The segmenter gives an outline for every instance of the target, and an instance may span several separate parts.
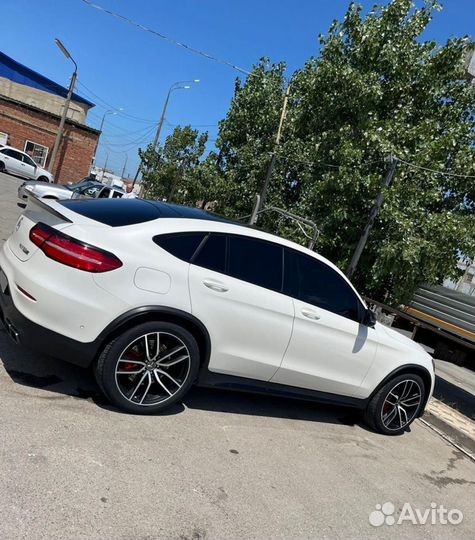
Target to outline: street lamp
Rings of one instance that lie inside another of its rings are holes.
[[[71,78],[70,84],[59,126],[58,132],[55,141],[49,164],[48,171],[53,172],[59,147],[63,136],[64,126],[75,84],[77,77],[77,64],[69,52],[59,39],[55,38],[55,43],[67,59],[71,60],[75,68]],[[57,182],[56,177],[54,182]]]
[[[200,79],[194,79],[187,81],[179,81],[172,84],[169,89],[167,95],[157,129],[153,144],[153,149],[155,150],[157,146],[159,140],[165,117],[169,103],[170,97],[172,92],[176,90],[184,89],[186,90],[191,88],[191,83],[196,84],[200,83]],[[138,168],[133,181],[134,186],[140,172],[142,161],[140,160]]]
[[[117,115],[119,111],[123,111],[123,107],[121,107],[117,109],[106,110],[103,115],[99,129],[100,133],[99,137],[101,137],[105,120],[106,116],[106,115],[110,114],[113,115]],[[95,165],[97,149],[99,145],[99,139],[98,139],[96,144],[95,153],[94,157],[92,161],[92,167]]]
[[[200,82],[199,78],[189,81],[179,81],[172,84],[169,89],[164,105],[162,112],[153,144],[153,148],[156,149],[159,139],[164,121],[170,98],[172,92],[176,90],[185,89],[190,89],[191,87],[190,83],[194,83],[196,84]]]
[[[110,114],[112,115],[116,115],[119,113],[117,112],[123,111],[123,110],[122,106],[121,108],[117,109],[106,110],[103,115],[99,129],[99,130],[102,134],[105,119],[106,115]]]

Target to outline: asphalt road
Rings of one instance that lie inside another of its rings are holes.
[[[475,464],[417,420],[411,432],[399,437],[386,437],[369,432],[356,416],[345,409],[265,397],[196,389],[166,415],[151,417],[128,415],[115,411],[104,402],[89,372],[15,346],[1,329],[0,342],[0,538],[140,539],[169,538],[181,539],[224,538],[389,538],[472,539],[475,531]],[[424,512],[432,503],[464,512],[461,524],[415,525],[409,522],[376,527],[369,524],[369,514],[386,501],[395,504],[396,522],[404,502]],[[19,179],[0,175],[0,241],[8,235],[19,213],[15,199]]]

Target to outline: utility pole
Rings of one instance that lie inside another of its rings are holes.
[[[103,136],[102,135],[105,119],[108,114],[114,115],[118,114],[118,112],[123,110],[122,106],[119,109],[115,110],[113,109],[105,111],[102,117],[102,118],[99,129],[100,133],[99,137]],[[92,166],[94,166],[96,161],[97,149],[98,149],[100,140],[98,139],[96,146],[95,152],[92,163]]]
[[[57,155],[62,138],[67,114],[74,89],[75,84],[77,77],[77,64],[71,56],[69,52],[64,46],[59,39],[55,39],[56,44],[67,58],[71,60],[75,67],[70,83],[60,122],[58,131],[49,163],[48,170],[52,173],[56,162]],[[58,179],[54,178],[56,184]]]
[[[125,160],[121,174],[121,177],[123,180],[124,176],[126,167],[128,159],[128,155],[126,153],[126,157]]]
[[[265,179],[263,183],[260,195],[257,201],[257,208],[255,212],[253,210],[253,217],[257,222],[258,212],[264,207],[268,189],[272,175],[273,170],[275,166],[276,156],[277,150],[281,140],[282,129],[286,114],[291,85],[289,83],[287,87],[284,99],[276,137],[273,150],[266,175]]]
[[[159,141],[161,132],[164,122],[170,99],[171,94],[173,91],[182,89],[186,90],[191,88],[190,84],[184,84],[187,83],[198,83],[201,81],[199,79],[195,79],[191,81],[181,81],[173,83],[170,87],[168,91],[166,99],[163,107],[161,116],[158,124],[157,129],[153,143],[153,148],[155,151]],[[134,177],[133,183],[132,185],[134,186],[139,175],[142,163],[141,159],[138,168]]]
[[[350,264],[346,273],[347,279],[351,279],[357,267],[359,260],[367,242],[369,235],[374,223],[375,219],[379,213],[384,200],[384,190],[390,187],[394,177],[398,161],[397,157],[391,156],[389,158],[389,167],[384,181],[377,195],[373,206],[369,214],[367,222],[355,250]]]
[[[108,155],[109,155],[107,152],[103,169],[102,172],[101,181],[102,183],[104,179],[104,175],[107,167],[108,161]]]

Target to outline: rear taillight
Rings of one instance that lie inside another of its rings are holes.
[[[31,230],[29,236],[30,240],[50,258],[65,265],[84,271],[98,273],[110,271],[118,268],[122,266],[122,262],[114,255],[108,252],[76,240],[69,236],[62,233],[43,223],[38,223]]]

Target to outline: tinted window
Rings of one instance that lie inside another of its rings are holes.
[[[99,198],[108,198],[110,194],[110,189],[108,188],[104,188],[100,193],[96,193],[96,195],[94,195],[98,197]]]
[[[204,244],[195,256],[192,261],[193,264],[221,273],[225,273],[226,261],[226,238],[224,235],[210,234]]]
[[[22,154],[23,162],[25,162],[27,164],[35,167],[36,165],[36,164],[31,158],[26,155]]]
[[[65,200],[61,201],[61,204],[71,210],[86,217],[111,226],[123,226],[146,222],[160,218],[160,211],[153,205],[143,200],[137,199],[121,199],[85,199]]]
[[[229,236],[229,275],[234,277],[272,290],[281,291],[282,287],[283,259],[283,247],[261,240],[246,237],[236,236]]]
[[[22,154],[14,150],[10,149],[7,149],[3,151],[4,154],[9,156],[20,161],[22,161]]]
[[[311,257],[286,249],[285,268],[285,289],[287,293],[302,301],[351,319],[357,321],[359,320],[359,314],[360,302],[354,292],[345,280],[327,265]]]
[[[185,233],[183,234],[175,234],[154,236],[153,240],[155,243],[179,259],[189,262],[205,235],[205,233]]]

